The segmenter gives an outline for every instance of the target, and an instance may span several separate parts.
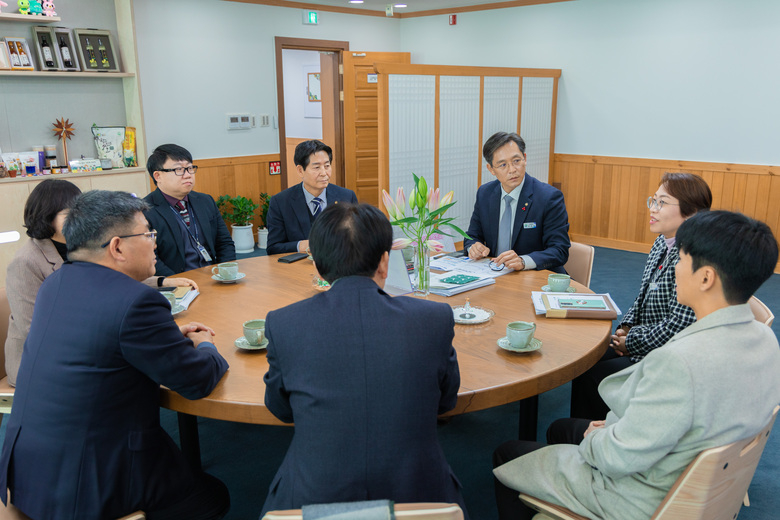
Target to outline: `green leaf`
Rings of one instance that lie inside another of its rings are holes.
[[[448,226],[457,232],[462,236],[467,239],[471,239],[472,238],[468,235],[462,230],[457,226],[453,224],[447,224]]]
[[[402,225],[415,223],[419,220],[415,217],[405,217],[407,218],[397,220],[390,223],[393,225]]]

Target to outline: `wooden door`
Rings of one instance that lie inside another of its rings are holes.
[[[355,192],[359,201],[379,206],[378,157],[378,83],[368,75],[374,75],[374,64],[379,63],[410,63],[410,53],[396,52],[366,52],[344,51],[343,56],[344,78],[344,144],[345,186]]]

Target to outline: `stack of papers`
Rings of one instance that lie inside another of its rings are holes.
[[[443,280],[449,280],[458,274],[462,274],[454,271],[449,272],[439,273],[431,272],[430,279],[430,292],[442,296],[450,296],[489,285],[495,284],[495,279],[492,277],[477,277],[477,279],[466,283],[448,283]]]
[[[186,309],[187,309],[191,303],[200,293],[190,287],[178,287],[173,291],[176,296],[176,304]]]
[[[496,283],[495,278],[512,271],[512,269],[504,269],[500,271],[495,271],[489,268],[489,258],[476,261],[472,260],[467,257],[461,257],[455,258],[441,255],[433,258],[430,265],[432,270],[445,271],[441,273],[431,272],[430,289],[431,293],[443,296],[450,296]],[[452,281],[457,281],[462,283],[447,283]],[[462,280],[468,280],[465,284]]]
[[[549,318],[582,318],[605,319],[614,319],[622,313],[608,293],[603,294],[583,293],[564,293],[540,292],[534,291],[531,296],[537,315],[544,314]]]

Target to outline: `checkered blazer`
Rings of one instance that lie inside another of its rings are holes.
[[[695,315],[692,309],[677,302],[676,289],[675,266],[679,259],[679,252],[676,244],[669,250],[668,258],[664,259],[667,249],[664,235],[658,235],[648,256],[643,274],[639,294],[618,327],[630,327],[626,340],[626,347],[632,361],[638,362],[651,351],[666,344],[675,334],[696,321]],[[656,280],[656,288],[651,290],[651,282],[659,269]]]

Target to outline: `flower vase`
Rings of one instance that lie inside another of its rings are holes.
[[[414,294],[417,296],[426,297],[430,292],[430,258],[429,253],[426,247],[418,245],[414,247],[413,257],[414,265],[412,280],[412,284],[414,288]]]

